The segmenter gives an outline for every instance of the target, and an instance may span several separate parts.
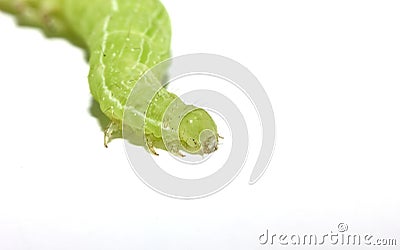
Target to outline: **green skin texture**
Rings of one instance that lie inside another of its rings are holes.
[[[112,137],[116,134],[121,134],[124,108],[132,89],[143,73],[155,65],[170,57],[170,49],[171,31],[169,17],[163,5],[157,0],[94,0],[90,1],[76,0],[0,0],[0,10],[14,14],[18,19],[19,23],[25,25],[39,27],[50,37],[63,37],[87,51],[89,56],[90,73],[88,77],[90,90],[95,100],[99,102],[101,110],[111,121],[109,128],[105,133],[105,137]],[[217,149],[218,136],[216,124],[206,111],[198,108],[186,114],[176,114],[175,119],[180,119],[179,133],[180,148],[187,152],[210,153]],[[151,152],[156,153],[154,147],[166,150],[170,146],[163,143],[162,136],[162,118],[169,104],[179,97],[162,87],[157,94],[151,101],[146,114],[144,131],[147,144]],[[202,141],[200,135],[203,130],[212,131],[215,140]],[[177,105],[187,105],[180,100]],[[177,150],[171,153],[180,154]],[[129,124],[134,128],[136,124]]]

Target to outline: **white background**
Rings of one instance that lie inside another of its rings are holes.
[[[396,1],[231,1],[225,0],[181,1],[163,0],[171,18],[173,30],[172,49],[174,56],[197,52],[217,53],[234,59],[250,69],[263,84],[271,100],[276,118],[277,136],[275,151],[270,166],[261,180],[251,187],[247,182],[253,166],[247,164],[236,180],[224,190],[205,199],[186,201],[165,197],[150,189],[139,180],[129,166],[121,140],[112,141],[108,150],[103,147],[100,121],[91,114],[91,99],[87,82],[88,67],[82,51],[61,39],[46,39],[39,30],[16,26],[10,15],[0,14],[0,221],[0,249],[220,249],[280,249],[279,245],[259,245],[258,236],[268,229],[273,233],[302,234],[313,233],[322,235],[337,230],[337,224],[343,222],[349,224],[349,232],[362,234],[369,233],[382,238],[397,238],[400,245],[400,200],[399,195],[400,151],[400,4]],[[379,249],[396,249],[396,247],[373,247]]]

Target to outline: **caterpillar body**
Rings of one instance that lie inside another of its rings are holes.
[[[141,104],[143,93],[136,93],[134,105],[126,109],[127,100],[136,84],[143,74],[154,66],[170,57],[171,28],[168,13],[162,4],[157,0],[97,0],[93,1],[71,0],[0,0],[0,10],[14,14],[21,24],[39,27],[49,36],[64,37],[88,52],[90,69],[88,77],[90,90],[95,100],[99,103],[101,111],[112,121],[105,131],[104,140],[105,145],[122,131],[124,111],[128,110],[135,112]],[[203,109],[187,105],[174,94],[167,91],[159,82],[153,82],[143,88],[144,92],[159,88],[149,103],[145,117],[144,135],[149,152],[157,154],[154,148],[167,150],[175,154],[181,155],[180,150],[194,153],[207,154],[216,150],[218,143],[217,126],[209,114]],[[162,138],[163,130],[163,118],[167,109],[171,104],[175,105],[170,117],[172,123],[179,119],[178,136],[178,141],[164,142]],[[130,127],[139,131],[135,123],[131,121]],[[200,135],[205,131],[211,131],[206,137]]]

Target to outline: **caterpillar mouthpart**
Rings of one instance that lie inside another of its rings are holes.
[[[203,130],[200,134],[200,139],[201,149],[202,154],[209,154],[217,150],[218,148],[218,135],[214,132],[212,130],[206,129],[207,130]]]

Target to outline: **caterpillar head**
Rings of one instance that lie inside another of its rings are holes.
[[[179,127],[179,138],[182,146],[185,151],[192,153],[209,154],[217,150],[218,146],[218,138],[217,127],[215,123],[209,114],[203,109],[199,108],[191,111],[184,116],[181,121]]]

